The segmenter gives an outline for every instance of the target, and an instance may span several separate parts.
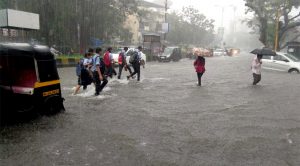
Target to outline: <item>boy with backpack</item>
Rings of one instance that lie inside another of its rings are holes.
[[[89,53],[85,53],[84,58],[81,58],[78,63],[76,67],[76,74],[78,77],[78,81],[77,85],[73,94],[76,95],[79,91],[81,86],[83,86],[83,90],[86,90],[88,85],[90,85],[92,82],[93,81],[91,76],[88,70],[91,65],[90,62],[90,57],[93,51],[90,48]]]
[[[134,69],[134,72],[132,73],[128,76],[127,77],[128,80],[131,76],[132,79],[134,75],[137,74],[137,81],[140,81],[140,69],[141,59],[141,55],[142,47],[140,46],[138,46],[138,49],[134,51],[133,55],[131,55],[129,62],[131,63]]]
[[[104,75],[105,70],[105,66],[103,58],[101,57],[102,49],[100,48],[96,48],[96,53],[93,57],[93,65],[91,69],[93,73],[93,76],[95,84],[95,96],[98,96],[103,89],[106,85],[108,82],[108,81]],[[101,82],[102,80],[102,84]]]

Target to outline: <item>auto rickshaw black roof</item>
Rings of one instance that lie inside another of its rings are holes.
[[[0,43],[0,56],[8,55],[9,56],[29,56],[34,58],[38,60],[54,59],[54,55],[50,52],[50,48],[48,46],[40,45],[34,45],[27,43]]]

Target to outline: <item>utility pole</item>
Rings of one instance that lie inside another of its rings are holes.
[[[233,9],[233,23],[232,30],[233,42],[232,42],[234,46],[236,42],[236,34],[235,36],[236,30],[236,13],[237,7],[234,5],[230,5]]]
[[[221,27],[223,27],[223,23],[224,13],[224,6],[222,6],[222,10],[221,19]]]
[[[167,20],[167,8],[168,2],[169,1],[165,0],[165,23]]]
[[[78,18],[80,18],[78,14],[79,13],[78,10],[78,0],[76,0],[76,10],[77,24],[77,43],[79,50],[80,54],[81,53],[81,49],[80,36],[80,26]]]
[[[164,22],[167,23],[167,14],[168,4],[168,0],[165,0],[165,18]],[[166,40],[166,38],[167,32],[165,32],[164,36],[164,40]],[[169,27],[168,26],[168,28],[169,28]]]
[[[279,24],[280,11],[279,7],[277,10],[275,24],[276,28],[275,26],[275,37],[274,46],[274,50],[277,51],[278,49],[278,38]]]
[[[14,4],[15,10],[18,10],[18,4],[17,0],[14,0]]]

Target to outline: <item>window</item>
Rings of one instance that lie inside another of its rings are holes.
[[[14,86],[29,87],[33,87],[35,82],[37,81],[37,78],[35,69],[34,60],[32,57],[28,56],[24,55],[26,56],[8,56],[8,61],[10,68],[10,73],[13,87]]]
[[[290,54],[285,54],[285,56],[286,56],[293,61],[298,62],[300,61],[300,59],[297,57]]]
[[[288,60],[286,58],[280,55],[276,55],[278,56],[274,56],[274,60],[281,61],[283,61]]]
[[[271,58],[271,56],[262,56],[262,59],[270,60]]]

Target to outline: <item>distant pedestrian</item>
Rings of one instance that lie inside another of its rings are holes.
[[[121,77],[122,71],[124,67],[125,71],[128,70],[131,75],[132,73],[131,68],[129,66],[126,61],[126,52],[128,51],[128,47],[124,47],[124,48],[119,55],[118,61],[119,67],[118,79],[122,78]]]
[[[198,80],[198,86],[201,86],[201,79],[205,71],[205,58],[202,56],[198,56],[196,60],[194,62],[194,67],[196,71]]]
[[[260,83],[261,77],[261,70],[262,60],[261,60],[263,55],[259,54],[257,54],[256,58],[255,56],[252,62],[251,68],[253,75],[253,85],[256,85],[259,81]]]
[[[133,69],[134,67],[134,72],[132,73],[128,76],[127,77],[128,80],[131,76],[132,79],[136,73],[137,75],[137,81],[140,81],[140,71],[141,59],[141,55],[142,47],[140,46],[139,45],[137,51],[136,49],[134,55],[130,55],[135,57],[131,58],[133,60],[129,63],[132,63]]]
[[[104,75],[105,70],[105,66],[102,56],[101,58],[102,50],[101,48],[96,48],[96,53],[93,57],[93,65],[91,69],[93,73],[93,76],[95,84],[95,96],[98,96],[103,89],[106,85],[108,82],[107,78]]]

